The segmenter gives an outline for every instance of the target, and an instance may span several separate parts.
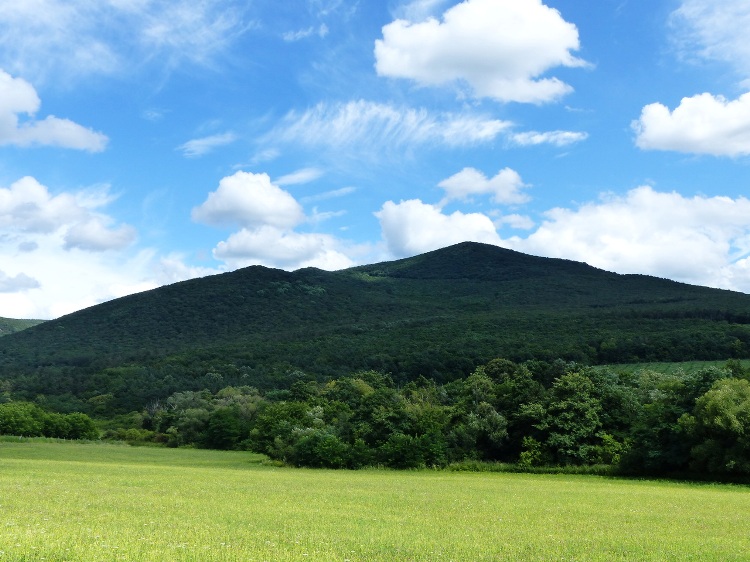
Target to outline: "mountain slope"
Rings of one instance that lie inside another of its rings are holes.
[[[42,320],[12,319],[0,317],[0,336],[4,336],[10,334],[21,331],[30,327],[34,326],[43,322]]]
[[[716,359],[748,355],[750,348],[750,295],[682,284],[646,276],[618,275],[572,261],[534,257],[489,245],[465,243],[411,258],[331,272],[308,268],[291,273],[257,266],[215,276],[183,282],[105,303],[0,339],[0,373],[20,392],[91,397],[112,390],[112,373],[100,377],[104,369],[128,366],[115,393],[130,392],[145,399],[166,392],[216,383],[272,386],[295,368],[319,377],[345,374],[358,369],[373,368],[390,372],[401,381],[423,374],[443,381],[466,374],[476,365],[502,355],[515,360],[564,358],[593,363],[647,360]]]

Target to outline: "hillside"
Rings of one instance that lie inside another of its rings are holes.
[[[187,281],[118,299],[0,338],[0,370],[19,395],[85,398],[110,393],[140,403],[179,390],[245,383],[266,388],[285,383],[297,369],[320,379],[369,368],[386,371],[402,382],[422,375],[442,381],[465,375],[477,365],[499,356],[517,360],[561,358],[589,363],[750,357],[750,295],[688,285],[646,276],[614,274],[572,261],[535,257],[488,245],[465,243],[411,258],[331,272],[310,269],[288,272],[256,266],[220,275]]]
[[[12,319],[0,317],[0,336],[8,335],[28,328],[44,322],[41,320]]]

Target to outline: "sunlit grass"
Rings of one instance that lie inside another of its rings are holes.
[[[456,473],[433,471],[323,471],[280,468],[260,463],[260,457],[246,453],[163,449],[72,443],[0,443],[0,560],[208,560],[425,560],[750,560],[750,537],[745,524],[750,518],[750,489],[743,487],[613,479],[585,476]]]

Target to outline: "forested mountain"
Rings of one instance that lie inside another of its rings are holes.
[[[742,358],[750,356],[750,295],[688,285],[641,275],[618,275],[572,261],[535,257],[489,245],[464,243],[411,258],[332,272],[310,269],[288,272],[255,266],[216,276],[187,281],[111,301],[0,338],[0,381],[17,396],[34,399],[42,394],[59,403],[111,394],[120,408],[140,407],[149,400],[181,390],[213,389],[244,384],[266,389],[285,384],[301,372],[320,380],[369,369],[390,373],[398,383],[424,376],[441,383],[468,375],[476,366],[501,356],[515,361],[565,359],[588,364],[641,361]]]
[[[43,322],[42,320],[11,319],[10,319],[0,317],[0,336],[11,334],[25,329]]]

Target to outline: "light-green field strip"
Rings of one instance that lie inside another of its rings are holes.
[[[750,488],[739,486],[627,480],[585,476],[529,475],[483,473],[300,470],[266,466],[249,453],[143,448],[93,444],[0,442],[0,560],[56,560],[94,561],[125,560],[359,561],[620,560],[750,560]]]

